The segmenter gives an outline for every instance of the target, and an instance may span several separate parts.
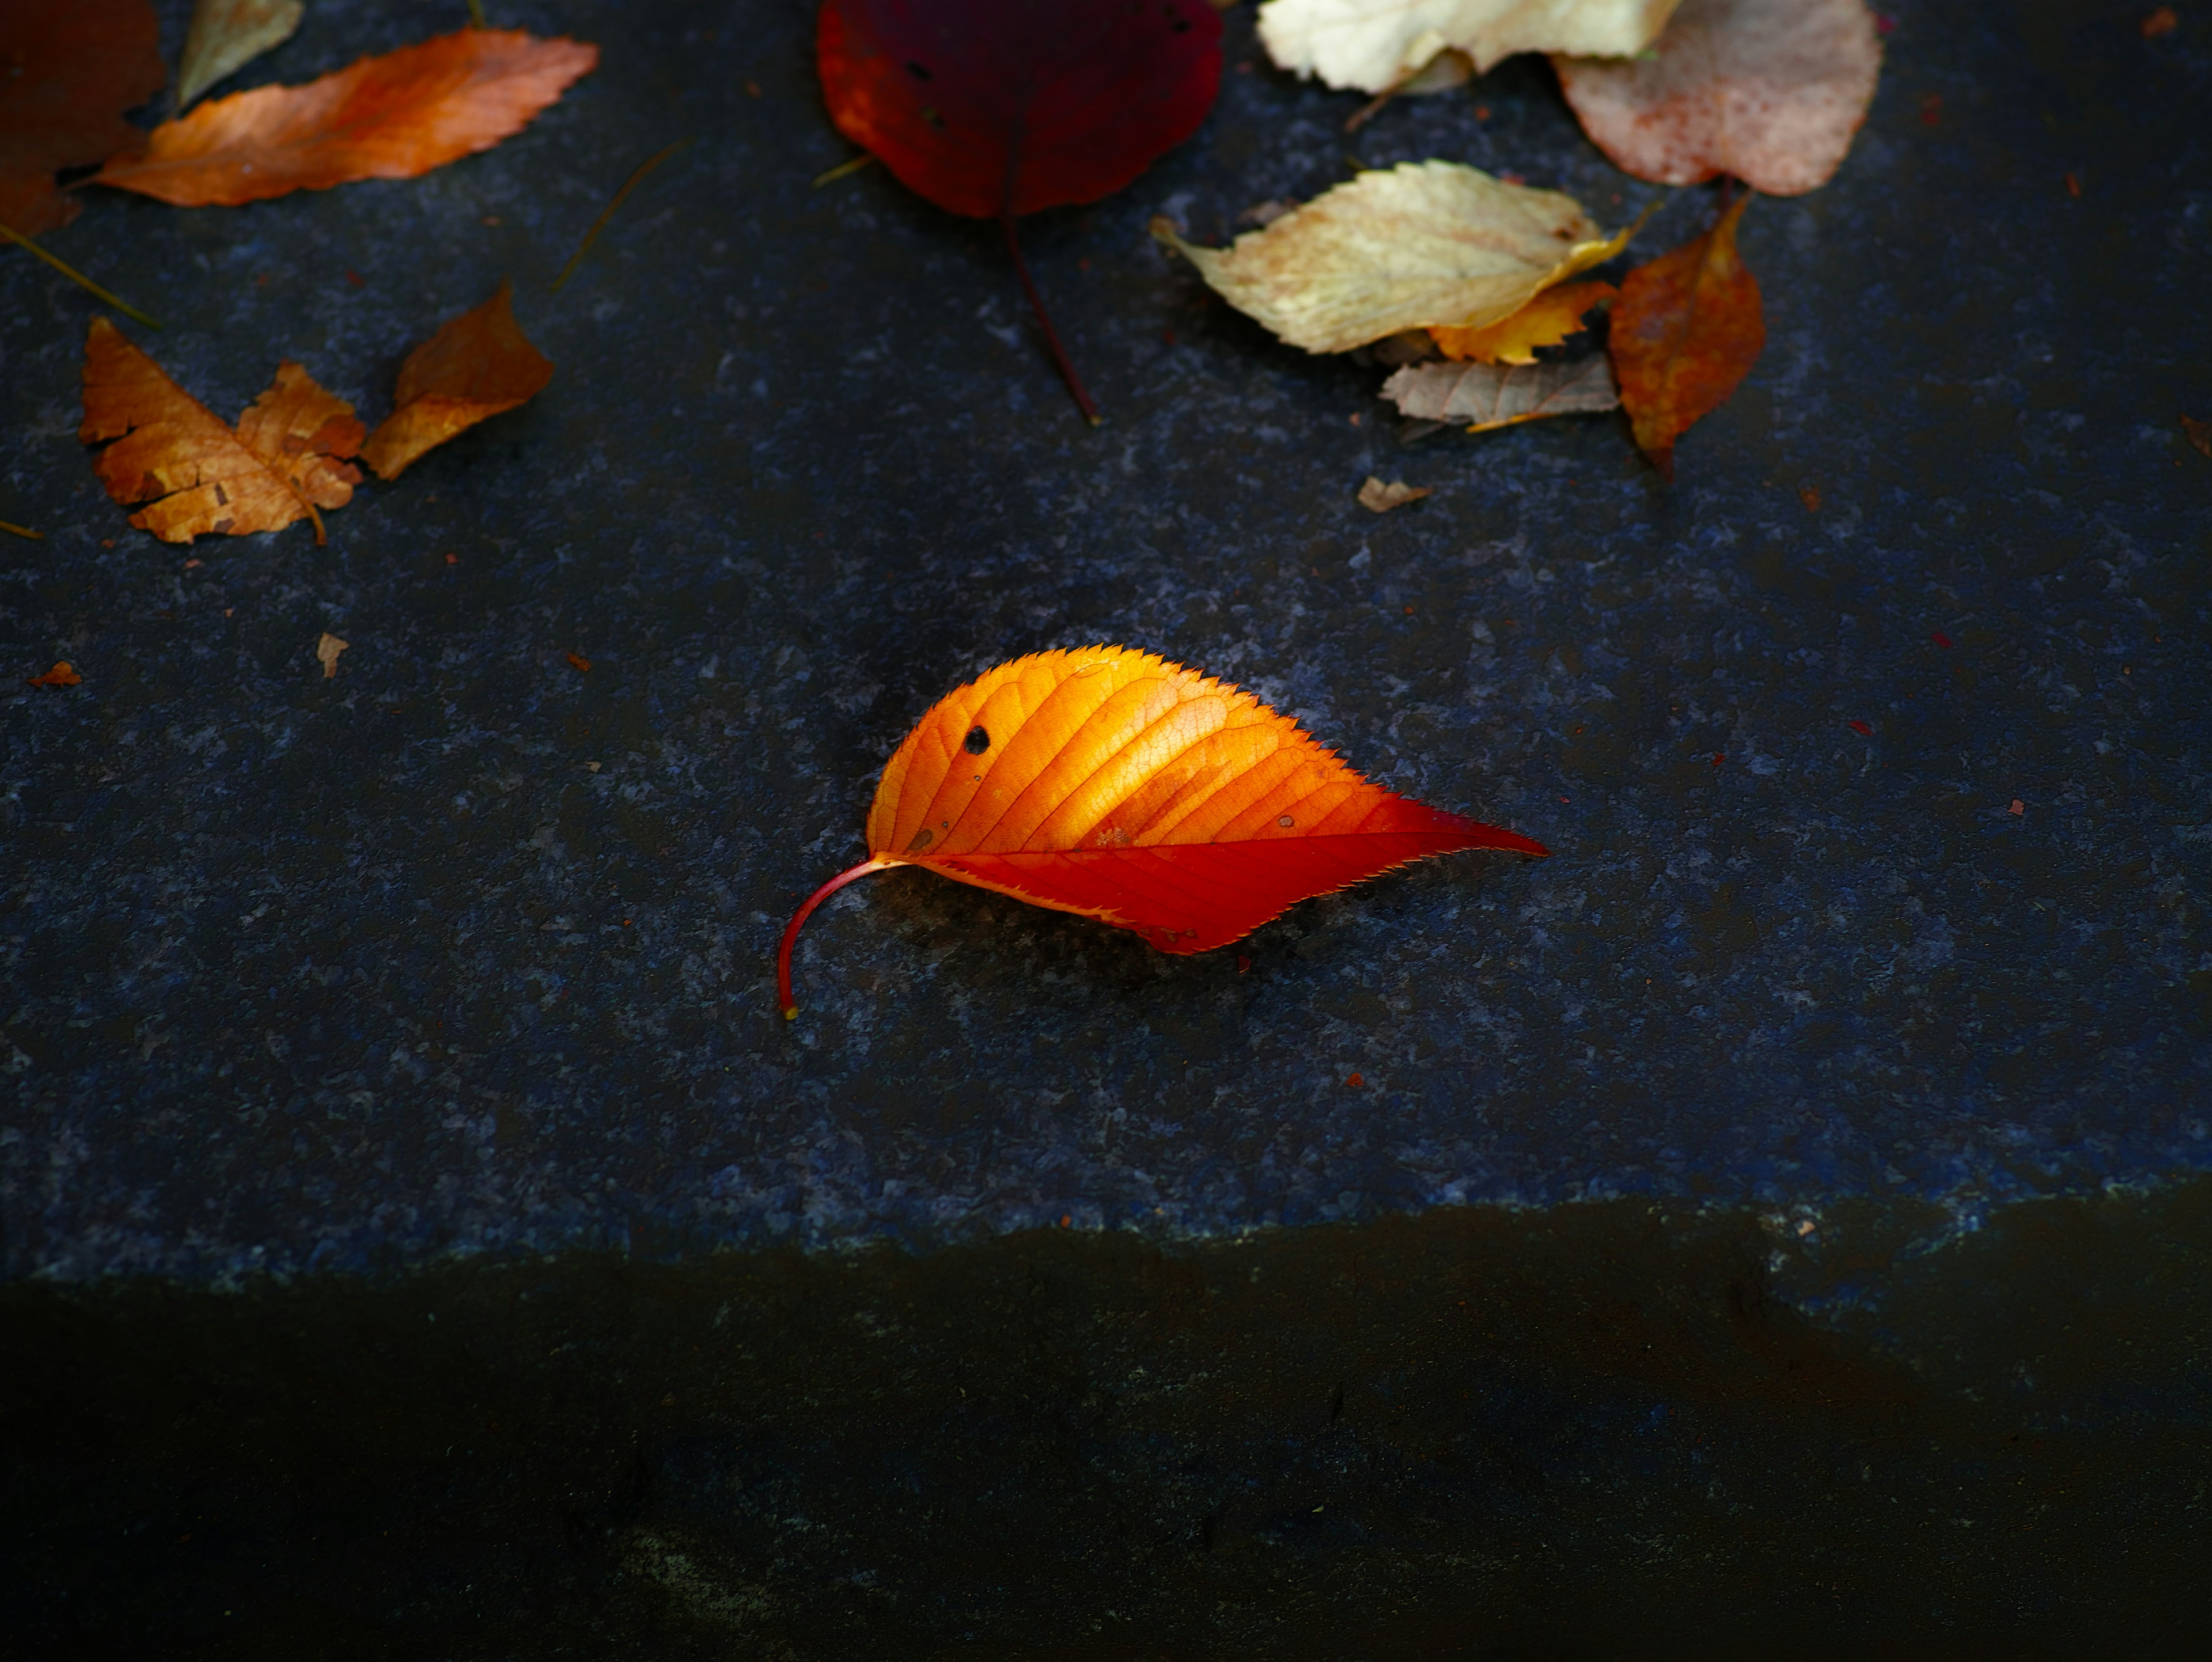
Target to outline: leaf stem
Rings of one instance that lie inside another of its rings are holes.
[[[99,298],[147,326],[158,330],[161,326],[155,320],[114,295],[66,264],[30,239],[0,222],[0,235],[15,243]]]
[[[651,172],[671,155],[692,142],[687,136],[667,145],[641,164],[621,186],[592,224],[550,287],[555,293],[560,290],[623,201]]]
[[[481,0],[466,0],[471,20],[471,27],[477,29],[487,29],[489,26]]]
[[[1084,417],[1093,426],[1102,425],[1103,420],[1057,336],[1042,296],[1033,281],[1018,242],[1014,216],[1007,212],[1000,216],[1006,243],[1022,285],[1030,302],[1054,360]]]
[[[876,159],[872,152],[864,152],[813,177],[811,188],[818,188],[854,174],[872,164]]]
[[[44,533],[31,528],[0,520],[0,531],[4,531],[21,538],[33,540],[45,540]]]
[[[907,862],[896,859],[872,858],[848,869],[822,885],[801,904],[791,920],[782,937],[778,957],[778,995],[780,1007],[786,1020],[795,1020],[798,1013],[792,986],[791,963],[793,952],[802,925],[817,907],[842,887],[864,876]]]

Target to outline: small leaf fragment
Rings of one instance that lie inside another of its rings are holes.
[[[377,428],[362,448],[362,457],[381,478],[393,480],[419,457],[469,427],[529,400],[549,383],[554,367],[528,340],[512,314],[512,280],[505,280],[490,301],[450,320],[409,355],[398,374],[394,411]]]
[[[1318,75],[1328,86],[1383,93],[1411,82],[1447,48],[1464,53],[1481,74],[1508,56],[1528,51],[1628,57],[1640,51],[1659,34],[1679,0],[1268,0],[1259,14],[1259,35],[1277,65],[1305,76]]]
[[[1364,173],[1220,250],[1188,244],[1164,217],[1152,220],[1153,235],[1191,259],[1210,286],[1287,342],[1316,354],[1346,350],[1412,328],[1479,328],[1509,317],[1543,290],[1620,252],[1631,232],[1607,239],[1571,196],[1503,181],[1470,166],[1432,161]]]
[[[1528,364],[1534,362],[1536,348],[1560,344],[1583,328],[1583,317],[1598,304],[1617,298],[1619,291],[1612,283],[1595,280],[1559,285],[1542,292],[1513,314],[1480,329],[1439,327],[1428,331],[1446,357],[1486,363]]]
[[[1846,155],[1876,90],[1882,55],[1875,19],[1863,0],[1684,0],[1649,62],[1563,56],[1554,59],[1563,91],[1591,138],[1621,167],[1640,178],[1680,186],[1731,174],[1768,194],[1798,195],[1827,182]]]
[[[867,819],[869,858],[816,890],[787,925],[779,953],[779,993],[786,1015],[795,1014],[789,979],[791,951],[805,917],[830,894],[863,874],[908,864],[1046,908],[1075,913],[1139,933],[1160,951],[1187,955],[1232,943],[1296,903],[1431,855],[1483,847],[1544,855],[1543,846],[1517,833],[1428,807],[1367,782],[1288,719],[1240,690],[1133,648],[1102,647],[1037,654],[1000,666],[933,706],[887,763]]]
[[[341,460],[358,442],[360,423],[351,420],[351,406],[320,388],[295,363],[282,364],[274,384],[233,429],[190,395],[103,316],[89,326],[84,365],[82,442],[113,441],[95,458],[95,472],[118,503],[152,502],[129,521],[167,542],[190,542],[201,534],[239,534],[280,529],[303,517],[314,521],[319,545],[325,539],[316,506],[343,506],[360,475]]]
[[[1370,476],[1360,488],[1357,498],[1360,505],[1380,515],[1407,503],[1426,497],[1432,494],[1433,487],[1413,487],[1401,481],[1385,482],[1376,476]]]
[[[325,679],[334,679],[337,673],[339,655],[349,648],[349,642],[325,630],[320,636],[316,647],[315,656],[323,667]]]
[[[412,178],[495,144],[519,131],[598,62],[597,47],[563,38],[543,40],[524,32],[469,28],[370,58],[300,86],[265,86],[206,103],[148,134],[143,154],[111,161],[91,182],[143,193],[177,205],[233,205],[372,178]]]
[[[61,688],[80,685],[82,678],[67,661],[56,662],[49,670],[39,675],[26,678],[26,684],[33,686]]]
[[[2179,422],[2188,442],[2201,454],[2212,460],[2212,421],[2198,420],[2184,414],[2179,417]]]
[[[1757,361],[1765,340],[1759,283],[1741,262],[1736,244],[1737,227],[1751,197],[1741,197],[1705,234],[1629,273],[1613,310],[1609,349],[1638,443],[1664,477],[1672,478],[1674,443],[1692,424],[1725,402]]]
[[[178,110],[185,110],[209,87],[231,75],[254,58],[289,38],[297,29],[304,11],[303,0],[197,0],[179,67]]]
[[[1446,362],[1413,366],[1398,370],[1384,384],[1380,395],[1395,403],[1402,414],[1417,420],[1469,422],[1468,432],[1480,432],[1554,416],[1605,411],[1619,407],[1621,398],[1605,355],[1595,353],[1579,359],[1545,361],[1525,366]]]

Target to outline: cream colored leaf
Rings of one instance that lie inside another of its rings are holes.
[[[303,0],[197,0],[179,64],[177,108],[180,113],[205,89],[291,36],[298,27],[304,11]]]
[[[1152,221],[1153,234],[1192,260],[1211,287],[1286,341],[1316,354],[1345,350],[1410,329],[1438,326],[1479,327],[1511,314],[1541,290],[1620,252],[1630,232],[1607,240],[1572,197],[1505,183],[1469,166],[1434,161],[1364,174],[1221,250],[1187,243],[1163,217]]]
[[[1525,52],[1563,52],[1596,57],[1634,55],[1656,38],[1680,0],[1268,0],[1259,13],[1259,33],[1275,64],[1304,76],[1318,75],[1328,85],[1378,93],[1401,87],[1447,48],[1466,53],[1480,74],[1510,55]]]
[[[1643,179],[1682,186],[1729,174],[1765,193],[1794,196],[1822,186],[1838,167],[1866,114],[1877,83],[1882,52],[1874,17],[1862,0],[1686,0],[1649,61],[1619,63],[1562,56],[1555,63],[1565,95],[1592,139],[1620,167]]]
[[[349,648],[349,642],[325,630],[320,635],[316,648],[315,657],[322,666],[325,679],[333,679],[337,672],[337,661],[340,654]]]
[[[1543,361],[1528,366],[1452,362],[1430,363],[1401,368],[1384,383],[1381,396],[1396,404],[1403,415],[1418,419],[1471,423],[1468,430],[1477,432],[1552,416],[1607,411],[1620,406],[1620,394],[1605,354],[1570,361]]]

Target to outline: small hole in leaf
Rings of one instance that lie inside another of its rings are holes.
[[[906,66],[913,76],[926,82],[933,79],[931,73],[926,67],[915,61],[908,60]]]
[[[1291,829],[1295,824],[1294,816],[1288,814],[1285,814],[1279,817],[1277,823],[1281,829]]]
[[[990,747],[991,742],[990,735],[986,728],[980,725],[971,728],[963,740],[963,749],[971,755],[979,755],[984,752]]]

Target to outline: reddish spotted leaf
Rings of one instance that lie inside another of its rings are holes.
[[[868,859],[825,884],[800,906],[783,936],[778,989],[786,1015],[793,1015],[789,956],[803,922],[823,899],[858,877],[903,864],[1138,932],[1160,951],[1185,955],[1231,944],[1302,898],[1337,890],[1425,856],[1480,847],[1545,855],[1543,846],[1520,834],[1426,807],[1369,782],[1297,726],[1246,692],[1130,648],[1042,653],[1002,665],[942,700],[925,715],[885,766],[867,821]]]

